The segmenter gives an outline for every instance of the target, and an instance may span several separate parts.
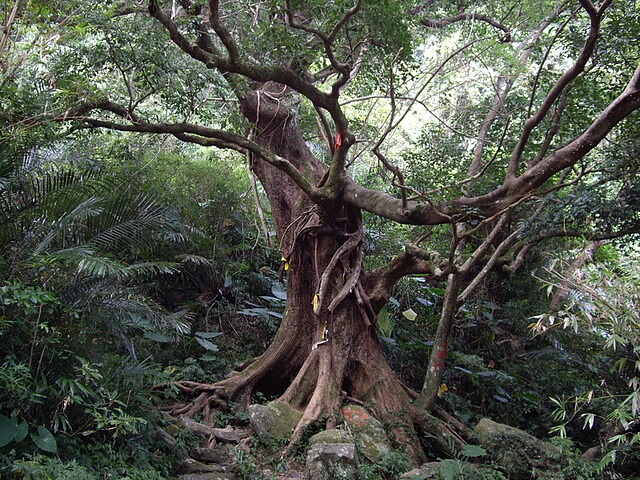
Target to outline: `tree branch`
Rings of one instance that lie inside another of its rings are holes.
[[[555,84],[549,91],[536,113],[525,121],[524,128],[510,159],[507,171],[507,179],[515,178],[518,166],[521,158],[532,132],[544,119],[554,103],[555,103],[570,82],[583,72],[587,62],[592,56],[594,52],[600,29],[601,19],[601,14],[611,1],[607,0],[603,5],[600,12],[596,13],[587,8],[586,9],[589,14],[590,22],[589,30],[582,49],[572,66],[567,69],[560,77]],[[586,0],[582,0],[580,4],[591,4]]]
[[[196,144],[234,150],[244,154],[248,151],[259,156],[272,165],[286,173],[314,202],[321,202],[326,200],[321,191],[288,160],[242,135],[185,122],[172,124],[166,123],[148,123],[118,104],[108,101],[104,101],[91,104],[86,104],[53,118],[56,121],[63,121],[76,120],[86,127],[92,127],[107,128],[113,130],[133,132],[170,134],[183,141]],[[130,122],[125,124],[116,122],[86,117],[85,114],[97,109],[110,112]]]
[[[457,203],[470,207],[477,208],[487,215],[493,214],[516,202],[543,184],[554,175],[562,170],[575,164],[599,144],[614,127],[633,112],[640,108],[640,65],[636,70],[624,91],[604,109],[587,129],[581,134],[536,164],[531,166],[519,177],[509,178],[499,187],[484,195],[468,198],[461,198]]]
[[[351,178],[345,176],[342,193],[343,199],[352,205],[367,211],[402,224],[421,225],[435,225],[451,222],[451,217],[430,203],[407,201],[406,208],[401,200],[379,191],[368,189],[355,183]]]
[[[226,58],[211,48],[206,49],[197,44],[191,43],[180,31],[176,23],[159,6],[157,0],[149,0],[149,11],[152,17],[156,18],[166,29],[173,43],[190,56],[210,69],[216,69],[223,73],[237,74],[258,82],[267,82],[272,81],[286,85],[303,95],[315,105],[329,111],[339,129],[346,130],[346,120],[340,109],[336,99],[318,89],[298,75],[291,69],[279,66],[264,65],[241,57],[228,31],[220,24],[215,24],[217,29],[216,34],[220,36],[221,40],[229,52],[229,57]],[[217,2],[213,0],[213,6],[217,8]],[[209,41],[209,47],[214,47]]]
[[[372,272],[368,275],[365,283],[367,295],[375,311],[378,312],[387,302],[393,291],[394,286],[405,276],[419,274],[428,275],[434,280],[443,280],[450,270],[444,265],[438,252],[426,250],[414,244],[405,244],[405,251],[390,261],[388,265]]]
[[[499,39],[503,42],[511,42],[511,35],[509,29],[504,25],[488,16],[469,12],[463,12],[456,15],[437,20],[433,19],[421,19],[420,23],[429,28],[442,29],[452,24],[464,21],[477,21],[484,22],[501,31],[505,34]]]

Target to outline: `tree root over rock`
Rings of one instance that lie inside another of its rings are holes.
[[[280,390],[279,399],[303,414],[293,430],[284,454],[290,454],[296,450],[305,437],[308,428],[317,425],[324,429],[335,428],[343,423],[341,408],[344,401],[364,405],[387,429],[395,446],[402,446],[413,464],[424,462],[425,456],[420,445],[420,439],[437,438],[448,438],[460,447],[469,441],[470,431],[445,412],[436,410],[434,415],[419,408],[412,403],[417,395],[401,383],[386,362],[374,335],[366,330],[358,343],[351,342],[350,348],[342,349],[348,343],[330,342],[313,349],[309,346],[303,349],[307,356],[298,368],[293,368],[296,359],[304,358],[304,354],[278,347],[276,342],[260,357],[241,372],[234,372],[228,378],[213,384],[182,381],[175,384],[179,389],[192,398],[189,402],[164,408],[173,416],[191,417],[202,413],[205,423],[212,423],[216,411],[228,409],[231,403],[241,410],[249,406],[252,393],[263,388],[275,385],[286,385],[284,391]],[[438,450],[436,443],[432,448]]]

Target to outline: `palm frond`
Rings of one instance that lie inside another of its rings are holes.
[[[126,247],[135,249],[139,251],[148,251],[154,248],[161,240],[184,241],[186,235],[177,226],[170,213],[170,209],[148,194],[142,194],[129,198],[120,198],[105,207],[104,214],[97,218],[92,226],[95,234],[90,241],[91,245],[105,251],[118,251]]]
[[[182,263],[189,263],[197,265],[215,266],[216,265],[215,261],[205,257],[197,255],[191,254],[182,254],[175,256],[176,260]]]

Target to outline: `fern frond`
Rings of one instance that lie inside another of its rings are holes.
[[[215,261],[208,258],[197,255],[189,254],[182,254],[175,256],[176,260],[182,263],[191,263],[197,265],[216,266]]]

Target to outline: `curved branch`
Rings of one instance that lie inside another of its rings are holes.
[[[429,28],[441,29],[458,22],[471,20],[472,21],[479,21],[484,22],[501,31],[505,34],[499,39],[503,42],[511,42],[511,35],[509,30],[506,26],[486,15],[467,12],[463,12],[456,15],[437,20],[431,19],[421,19],[420,23]]]
[[[288,160],[242,135],[186,122],[173,124],[165,123],[147,123],[125,108],[110,101],[103,101],[93,104],[87,104],[52,119],[56,121],[62,121],[77,120],[83,124],[77,128],[89,127],[106,128],[112,130],[145,133],[153,133],[170,134],[183,141],[196,144],[234,150],[244,154],[249,151],[262,158],[270,164],[284,172],[316,203],[325,200],[321,190],[316,187],[313,183]],[[108,111],[132,123],[121,123],[86,117],[85,114],[96,109]]]
[[[362,240],[362,233],[358,231],[350,236],[335,252],[327,266],[322,274],[318,291],[318,305],[315,311],[320,311],[324,304],[329,283],[329,281],[334,270],[341,258],[358,247]],[[346,295],[341,289],[339,294],[333,299],[330,305],[329,311],[333,311],[337,305],[335,302],[337,298],[344,294],[337,303],[342,301]]]
[[[421,225],[435,225],[451,222],[451,217],[432,204],[412,201],[407,201],[406,208],[401,200],[379,191],[368,189],[355,183],[351,178],[345,176],[343,185],[342,196],[347,203],[367,211],[402,224]]]
[[[293,28],[310,33],[320,38],[324,45],[326,55],[330,63],[335,70],[341,74],[339,79],[334,84],[332,88],[332,94],[336,95],[342,86],[349,80],[349,76],[352,68],[350,64],[339,62],[335,57],[332,46],[335,39],[341,28],[345,26],[349,21],[361,8],[362,4],[362,0],[357,0],[354,6],[346,12],[342,18],[336,23],[328,35],[319,30],[297,22],[293,14],[290,1],[286,0],[286,13],[288,22]]]
[[[226,35],[230,35],[221,24],[216,24],[216,32],[229,52],[228,59],[218,53],[212,48],[204,48],[200,45],[191,43],[180,31],[176,23],[159,6],[156,0],[149,0],[149,13],[165,27],[173,43],[190,56],[210,69],[216,69],[223,73],[237,74],[258,82],[267,82],[272,81],[286,85],[303,95],[314,104],[330,112],[336,123],[347,125],[336,99],[318,89],[298,75],[292,70],[284,67],[264,65],[241,57],[235,46],[231,37],[227,38]],[[214,8],[218,2],[213,1]],[[210,42],[206,45],[212,46]]]
[[[532,132],[543,120],[553,105],[557,100],[568,85],[572,81],[582,73],[588,61],[593,55],[599,34],[602,17],[602,14],[610,2],[610,0],[606,0],[601,9],[596,12],[588,8],[585,8],[589,14],[590,22],[589,32],[588,33],[581,51],[573,65],[566,70],[560,77],[544,99],[537,112],[526,120],[523,131],[511,156],[507,172],[507,178],[514,178],[516,174],[518,165]],[[587,0],[582,0],[581,5],[590,4]]]
[[[487,215],[491,215],[516,202],[523,197],[542,185],[555,174],[575,164],[597,146],[615,126],[632,113],[640,108],[640,66],[638,66],[625,90],[605,108],[584,132],[542,160],[528,168],[523,174],[518,177],[507,178],[503,184],[487,194],[475,197],[462,198],[455,203],[478,209]]]
[[[384,267],[370,273],[366,280],[366,292],[373,307],[376,312],[382,308],[392,294],[394,286],[405,276],[419,274],[428,275],[435,280],[443,280],[449,272],[449,268],[442,264],[442,260],[438,252],[426,250],[414,244],[406,244],[404,252],[393,259]]]
[[[225,47],[229,55],[229,62],[233,64],[237,63],[239,60],[239,54],[236,43],[229,31],[220,20],[219,4],[219,0],[209,0],[210,25],[218,36]]]

